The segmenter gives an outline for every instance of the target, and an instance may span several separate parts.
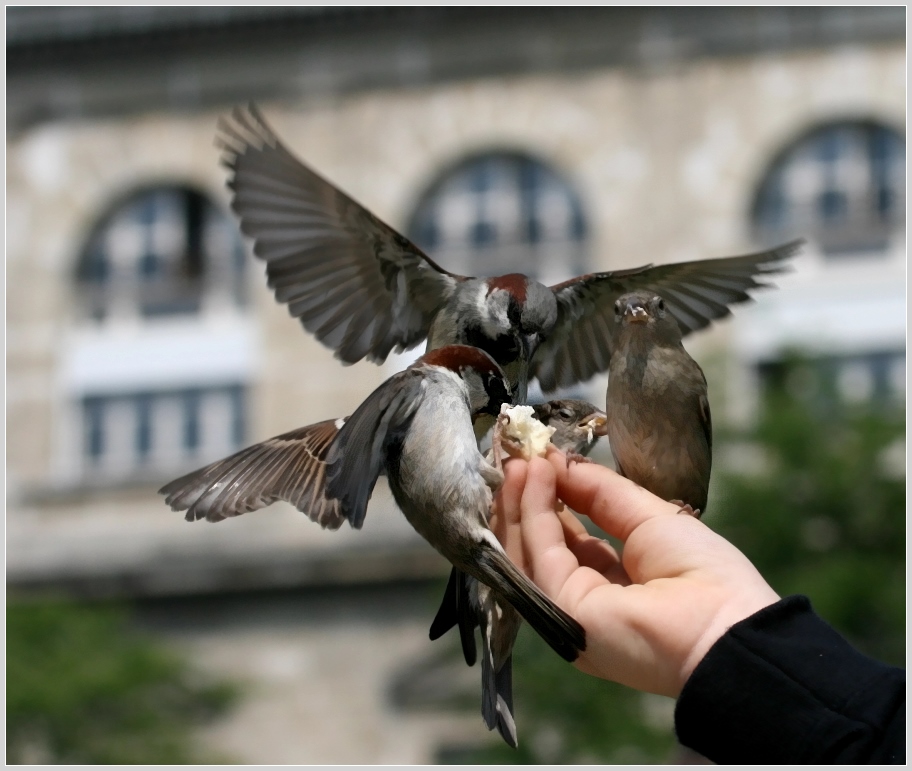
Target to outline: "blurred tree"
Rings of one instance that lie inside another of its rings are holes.
[[[705,522],[745,552],[780,596],[796,593],[808,595],[818,613],[862,651],[878,659],[903,667],[905,650],[905,418],[901,403],[887,399],[855,405],[841,401],[832,378],[814,362],[791,354],[766,373],[761,408],[754,427],[748,431],[716,430],[714,479]],[[673,734],[673,702],[583,675],[557,657],[524,626],[514,660],[516,717],[521,745],[515,752],[500,742],[472,752],[450,753],[453,761],[503,763],[642,763],[679,761]]]
[[[557,656],[528,626],[524,624],[514,650],[514,699],[519,745],[516,750],[511,749],[495,733],[491,744],[482,748],[441,754],[441,761],[455,763],[498,764],[636,764],[668,762],[675,745],[673,733],[673,700],[643,693],[583,674]],[[478,711],[477,692],[472,710]]]
[[[124,609],[56,601],[29,603],[10,601],[7,607],[7,763],[165,764],[219,762],[194,748],[191,734],[193,726],[225,711],[238,694],[233,684],[206,682],[174,654],[131,630]]]
[[[754,460],[738,474],[725,467],[725,456],[720,457],[719,489],[706,523],[743,550],[779,595],[807,594],[818,613],[862,651],[885,662],[903,666],[905,653],[905,422],[903,404],[888,396],[857,404],[841,399],[834,379],[823,364],[792,353],[767,373],[762,410],[755,429],[743,437],[720,435],[723,445],[744,452]]]

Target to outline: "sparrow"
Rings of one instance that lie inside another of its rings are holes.
[[[490,356],[477,348],[455,345],[435,349],[383,383],[346,419],[319,423],[273,438],[167,484],[159,491],[173,510],[186,511],[186,519],[217,521],[260,508],[280,498],[293,503],[326,528],[338,527],[344,520],[357,529],[363,525],[369,500],[379,475],[385,473],[394,499],[414,529],[456,568],[477,582],[475,601],[479,607],[508,606],[520,614],[560,656],[572,662],[586,646],[584,629],[515,567],[488,526],[493,493],[503,483],[503,474],[479,452],[472,426],[473,415],[499,414],[501,405],[512,401],[502,370]],[[482,714],[489,729],[495,728],[517,740],[511,705],[499,698],[492,656],[484,668]]]
[[[784,271],[786,261],[801,247],[800,239],[763,252],[733,257],[588,274],[550,287],[517,273],[493,277],[467,277],[448,272],[407,239],[292,155],[252,105],[220,120],[217,142],[223,152],[222,163],[230,172],[231,207],[239,219],[242,232],[254,240],[253,253],[265,262],[268,283],[278,301],[346,365],[365,359],[381,364],[394,349],[399,353],[427,339],[427,350],[454,343],[475,346],[489,353],[505,372],[517,404],[525,404],[529,380],[537,378],[544,393],[585,381],[608,368],[612,353],[612,307],[619,296],[639,288],[661,294],[685,335],[730,314],[730,305],[750,300],[748,290],[769,286],[757,279]]]
[[[568,461],[588,461],[588,455],[600,437],[607,435],[607,414],[588,402],[576,399],[557,399],[533,406],[533,414],[541,422],[557,429],[551,438],[551,442],[568,457]]]
[[[699,517],[706,509],[711,468],[712,430],[706,379],[702,370],[683,347],[681,329],[663,297],[648,290],[624,294],[615,302],[615,328],[607,394],[607,433],[618,472],[658,496],[681,506],[682,511]]]
[[[506,708],[504,716],[496,725],[501,736],[513,748],[517,747],[512,691],[512,652],[523,618],[509,605],[492,596],[490,590],[454,566],[451,572],[441,605],[432,623],[429,634],[431,641],[439,638],[454,626],[458,628],[464,659],[472,667],[477,659],[475,628],[481,628],[483,703],[499,703]],[[586,400],[564,399],[533,405],[533,413],[538,420],[556,429],[550,441],[569,456],[567,461],[585,459],[600,437],[606,434],[607,415]],[[496,697],[488,693],[493,687]]]

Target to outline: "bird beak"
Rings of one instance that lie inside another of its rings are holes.
[[[607,435],[607,416],[603,411],[598,411],[588,416],[578,423],[578,427],[589,432],[591,437],[601,437]]]
[[[521,355],[519,363],[518,382],[518,386],[514,395],[514,403],[518,405],[525,405],[527,402],[527,397],[529,374],[531,367],[531,359],[538,347],[538,334],[531,334],[529,335],[518,335],[518,341],[521,351]]]
[[[527,401],[528,379],[529,366],[527,360],[522,360],[519,366],[518,383],[514,397],[514,404],[519,405],[525,405]]]
[[[639,323],[646,323],[649,319],[649,313],[641,302],[634,301],[629,302],[624,310],[624,317],[628,319],[630,322]]]

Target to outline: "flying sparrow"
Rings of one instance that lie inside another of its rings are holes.
[[[254,239],[254,254],[266,262],[267,281],[279,302],[346,365],[365,359],[381,364],[393,350],[403,351],[427,339],[427,350],[454,343],[472,345],[487,351],[505,372],[517,404],[525,404],[529,380],[536,376],[544,392],[574,385],[608,369],[612,353],[612,309],[618,296],[639,289],[662,294],[685,336],[730,313],[730,305],[750,300],[748,290],[768,286],[757,279],[780,271],[803,242],[795,241],[757,254],[589,274],[549,287],[521,274],[474,278],[450,273],[430,259],[422,250],[292,155],[252,105],[219,122],[223,163],[231,172],[232,205],[244,233]]]

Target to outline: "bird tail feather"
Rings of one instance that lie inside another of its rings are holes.
[[[473,580],[455,566],[451,572],[441,605],[432,623],[429,634],[431,640],[437,639],[458,624],[462,650],[467,665],[473,666],[477,659],[477,653],[475,637],[475,629],[478,624],[474,611],[471,606],[469,589],[467,582]]]
[[[484,573],[474,576],[506,599],[532,628],[564,659],[573,662],[586,647],[585,631],[577,621],[561,609],[516,568],[505,553],[492,545],[486,539],[479,558],[479,566]]]
[[[494,651],[495,647],[493,638],[495,632],[494,603],[492,598],[481,611],[482,643],[483,652],[482,659],[482,714],[485,724],[489,730],[496,729],[509,746],[515,749],[518,745],[517,732],[513,714],[512,693],[512,656],[508,656],[501,664],[498,671]]]

